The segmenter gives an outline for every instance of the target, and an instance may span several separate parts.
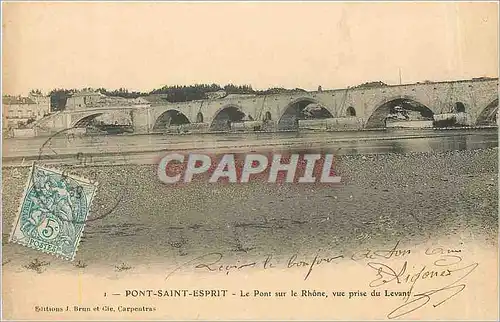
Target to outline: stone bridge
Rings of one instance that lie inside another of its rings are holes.
[[[275,94],[263,96],[237,97],[174,103],[157,104],[146,106],[134,106],[106,108],[88,108],[81,110],[65,111],[54,114],[37,122],[37,127],[57,130],[72,127],[83,127],[96,117],[105,114],[121,114],[129,118],[135,133],[149,133],[164,130],[167,126],[184,124],[188,126],[213,130],[227,130],[231,123],[246,121],[265,124],[269,130],[290,130],[297,129],[299,120],[304,118],[303,110],[312,105],[316,111],[314,118],[341,119],[357,119],[363,128],[380,128],[385,126],[385,118],[397,106],[419,113],[424,117],[431,118],[435,114],[462,112],[468,113],[470,125],[479,125],[489,122],[495,122],[498,110],[498,78],[481,79],[441,82],[431,82],[362,88],[352,88],[311,92],[295,92],[287,94]]]

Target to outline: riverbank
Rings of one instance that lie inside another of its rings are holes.
[[[343,182],[340,187],[294,184],[275,185],[252,182],[248,184],[230,185],[198,183],[175,188],[164,185],[158,180],[155,165],[98,166],[72,169],[79,175],[96,178],[99,182],[99,190],[92,207],[91,217],[101,216],[118,203],[115,209],[104,218],[87,223],[76,260],[94,266],[109,265],[180,261],[187,255],[191,256],[217,250],[231,256],[261,256],[270,252],[282,255],[319,248],[340,251],[354,250],[367,245],[385,245],[400,241],[405,244],[418,244],[449,236],[458,237],[463,243],[476,242],[491,246],[497,245],[498,199],[498,148],[491,149],[455,151],[451,152],[337,156],[334,165]],[[18,209],[29,168],[3,168],[3,257],[10,267],[21,267],[35,258],[42,258],[57,265],[59,260],[24,247],[6,242]]]
[[[224,135],[247,134],[264,134],[297,133],[311,134],[316,133],[328,133],[332,134],[337,133],[379,132],[394,131],[398,131],[403,130],[408,132],[417,131],[433,131],[437,132],[442,131],[446,132],[453,131],[498,130],[498,125],[474,125],[472,126],[460,126],[438,127],[426,128],[412,127],[396,127],[392,128],[386,127],[376,128],[350,129],[333,129],[321,130],[305,128],[275,131],[266,131],[260,130],[250,131],[246,130],[214,131],[153,131],[146,133],[142,133],[126,132],[118,134],[108,134],[88,133],[84,136],[91,137],[99,137],[111,135],[114,136],[116,135],[130,137],[155,135],[172,137],[181,136],[199,136]],[[72,130],[68,129],[52,133],[46,133],[42,135],[28,136],[20,136],[16,137],[9,134],[9,131],[3,131],[4,139],[12,140],[13,139],[20,139],[29,140],[35,138],[45,138],[47,139],[55,135],[63,134]],[[78,130],[83,128],[74,128]]]

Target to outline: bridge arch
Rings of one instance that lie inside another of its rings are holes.
[[[222,107],[215,113],[210,125],[210,130],[219,131],[226,131],[231,129],[231,123],[243,121],[246,115],[241,106],[234,104],[229,104]]]
[[[386,119],[387,119],[388,115],[395,113],[398,106],[402,108],[406,111],[410,111],[419,112],[421,117],[424,119],[433,119],[434,112],[430,108],[416,100],[410,97],[403,97],[399,96],[399,97],[386,100],[386,101],[378,105],[373,111],[366,122],[365,128],[384,128]]]
[[[188,118],[183,113],[178,110],[174,109],[170,109],[162,113],[155,121],[153,128],[153,130],[161,130],[171,125],[179,125],[186,124],[190,123]]]
[[[99,118],[102,123],[107,124],[132,125],[133,121],[133,114],[132,110],[128,109],[97,109],[93,110],[76,113],[68,113],[71,119],[70,126],[71,127],[79,128],[86,127],[90,125]]]
[[[476,125],[485,125],[492,124],[496,123],[498,116],[498,109],[499,99],[497,98],[487,105],[481,112],[478,117],[476,121]]]
[[[100,116],[104,114],[104,112],[97,112],[99,113],[94,113],[80,118],[76,121],[71,124],[71,127],[76,128],[82,128],[86,127],[91,124],[93,120]]]
[[[279,118],[278,123],[278,130],[294,130],[298,129],[298,121],[302,119],[312,118],[315,119],[332,118],[333,116],[331,112],[322,104],[317,100],[313,98],[309,97],[303,97],[295,99],[291,102],[284,108],[283,112]]]

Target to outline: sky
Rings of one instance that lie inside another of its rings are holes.
[[[401,83],[410,83],[427,80],[436,81],[498,76],[498,4],[494,2],[408,2],[404,3],[334,2],[276,2],[272,3],[246,2],[184,3],[180,2],[132,3],[101,2],[73,3],[64,2],[40,3],[4,2],[2,6],[3,50],[2,90],[4,94],[25,95],[33,88],[47,92],[54,88],[104,87],[110,89],[123,87],[132,90],[148,91],[167,85],[186,85],[198,83],[248,84],[259,90],[271,87],[302,88],[308,90],[342,88],[370,81],[381,81],[391,84]]]

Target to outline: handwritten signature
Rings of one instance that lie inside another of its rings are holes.
[[[439,298],[434,302],[433,307],[437,307],[460,293],[466,288],[466,284],[459,282],[469,275],[478,267],[479,263],[473,263],[465,266],[461,264],[463,260],[461,256],[454,254],[461,251],[444,251],[438,247],[438,249],[426,250],[425,255],[440,255],[438,259],[434,261],[430,268],[424,265],[418,272],[409,272],[409,264],[406,260],[400,268],[393,268],[387,264],[375,262],[369,262],[367,265],[376,271],[376,279],[372,280],[369,285],[372,287],[377,287],[391,283],[404,284],[411,284],[408,294],[405,298],[405,303],[392,311],[386,316],[390,319],[397,318],[415,311],[427,305],[431,300],[431,296]],[[410,301],[410,296],[414,291],[417,281],[428,279],[441,279],[449,276],[455,277],[453,281],[441,287],[414,294]]]
[[[475,263],[464,265],[461,250],[438,248],[430,248],[425,251],[425,256],[434,258],[431,265],[422,265],[417,269],[409,263],[408,255],[412,254],[412,250],[400,248],[399,240],[394,246],[386,249],[367,249],[353,253],[350,259],[354,261],[367,260],[367,265],[376,272],[375,279],[370,281],[369,286],[373,288],[395,284],[408,285],[409,289],[404,298],[405,303],[392,311],[386,316],[391,320],[408,314],[426,306],[431,302],[433,307],[437,307],[443,304],[463,291],[467,287],[463,280],[475,270],[479,264]],[[218,272],[228,275],[232,272],[250,269],[272,269],[278,267],[289,269],[304,269],[304,280],[308,279],[316,266],[322,264],[335,263],[344,258],[344,255],[324,256],[319,249],[315,254],[309,254],[305,256],[294,254],[284,260],[280,260],[271,255],[267,255],[264,259],[253,261],[238,261],[229,263],[222,253],[214,252],[202,255],[192,259],[178,266],[167,274],[165,281],[181,269],[192,268],[209,272]],[[452,277],[452,282],[443,284],[443,286],[416,293],[415,288],[419,281],[430,280],[448,280]],[[396,264],[391,261],[396,258],[403,259],[403,263]]]
[[[327,256],[321,256],[319,250],[310,261],[305,258],[299,258],[299,254],[295,254],[289,257],[287,261],[280,261],[272,256],[274,255],[268,255],[264,260],[258,261],[238,262],[230,264],[225,264],[223,261],[224,257],[222,253],[216,252],[205,254],[188,261],[182,264],[167,274],[165,280],[183,268],[192,267],[211,272],[222,272],[227,275],[231,272],[251,268],[271,269],[276,267],[280,267],[288,269],[299,268],[306,268],[307,271],[304,277],[304,281],[308,279],[314,267],[321,264],[332,263],[336,260],[344,257],[343,255]]]

